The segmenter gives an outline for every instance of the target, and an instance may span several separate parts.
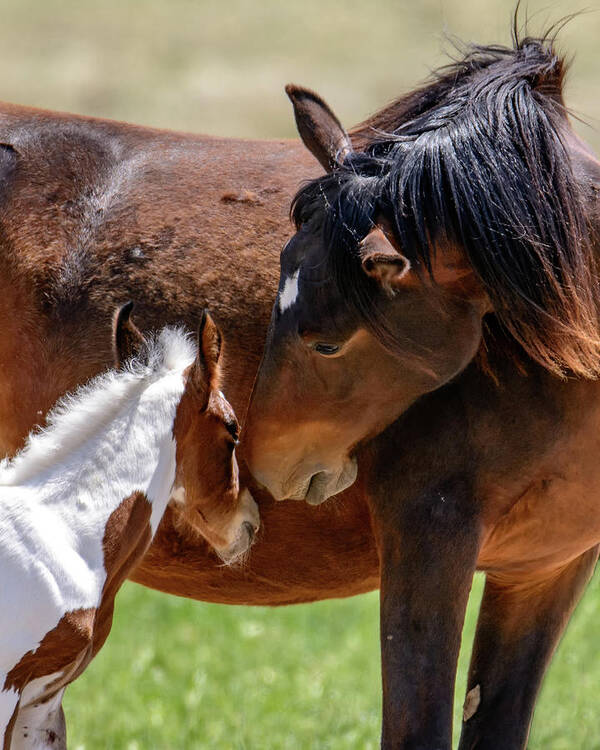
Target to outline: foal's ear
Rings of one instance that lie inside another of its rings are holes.
[[[219,329],[206,309],[204,308],[198,330],[198,353],[190,371],[189,378],[200,395],[206,407],[211,390],[218,388],[220,375],[219,363],[222,344],[222,337]]]
[[[113,320],[113,356],[116,368],[121,368],[126,361],[137,355],[144,344],[145,340],[142,334],[130,319],[131,312],[134,306],[133,302],[129,301],[116,311]]]
[[[366,274],[376,280],[384,287],[388,289],[394,289],[401,285],[404,278],[410,270],[410,262],[407,258],[397,251],[385,235],[381,228],[375,226],[359,244],[359,252],[363,269]]]
[[[198,354],[201,359],[203,365],[211,380],[216,377],[218,369],[218,365],[220,357],[222,344],[222,337],[219,329],[207,309],[204,308],[198,330]]]
[[[335,166],[340,165],[348,154],[353,150],[350,138],[336,116],[322,98],[312,91],[289,83],[285,88],[287,94],[293,105],[296,123],[301,138],[307,148],[318,160],[327,172],[331,172]]]

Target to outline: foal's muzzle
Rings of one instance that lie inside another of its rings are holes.
[[[233,564],[247,552],[255,541],[260,525],[260,519],[258,507],[248,490],[242,490],[240,501],[240,509],[238,512],[242,519],[237,531],[234,541],[227,547],[219,549],[218,553],[222,560],[227,564]]]

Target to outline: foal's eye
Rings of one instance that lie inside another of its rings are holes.
[[[313,347],[315,351],[325,356],[330,356],[337,353],[340,349],[339,345],[320,342],[315,343]]]
[[[234,421],[230,421],[225,423],[225,427],[227,431],[231,437],[234,444],[237,445],[239,442],[239,427],[238,423]]]

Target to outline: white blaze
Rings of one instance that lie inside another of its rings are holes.
[[[299,267],[292,276],[287,278],[285,282],[284,287],[280,295],[279,302],[279,308],[281,313],[290,308],[296,302],[298,295],[298,280],[300,271]]]

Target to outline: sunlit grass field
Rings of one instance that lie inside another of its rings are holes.
[[[415,85],[444,60],[445,33],[480,42],[508,42],[512,0],[232,0],[0,0],[0,99],[37,106],[198,132],[247,137],[295,137],[293,117],[282,87],[290,81],[313,87],[327,99],[345,124],[351,125]],[[380,699],[377,595],[278,609],[223,607],[178,599],[127,584],[118,597],[114,629],[107,644],[85,675],[69,689],[65,703],[72,750],[189,750],[211,748],[246,750],[363,749],[379,747]],[[600,750],[599,707],[600,582],[592,582],[552,666],[537,710],[530,747],[539,750]],[[576,125],[582,135],[600,151],[600,11],[575,19],[560,35],[562,49],[575,56],[567,86],[567,102],[588,124]],[[574,11],[597,7],[597,0],[532,0],[526,4],[534,31]],[[465,644],[470,645],[482,581],[477,579],[466,625]],[[457,726],[460,714],[468,656],[462,655],[457,695]]]
[[[71,747],[77,750],[192,750],[210,748],[245,750],[363,750],[379,748],[380,704],[378,633],[378,597],[376,593],[350,599],[274,609],[203,604],[166,596],[128,583],[119,595],[114,627],[108,643],[82,678],[69,688],[65,702]],[[598,576],[590,585],[553,662],[538,705],[529,747],[535,750],[597,750],[600,746],[598,726],[600,583]],[[464,634],[465,647],[471,642],[484,579],[476,577]],[[468,657],[462,650],[455,708],[455,732],[458,739]]]

